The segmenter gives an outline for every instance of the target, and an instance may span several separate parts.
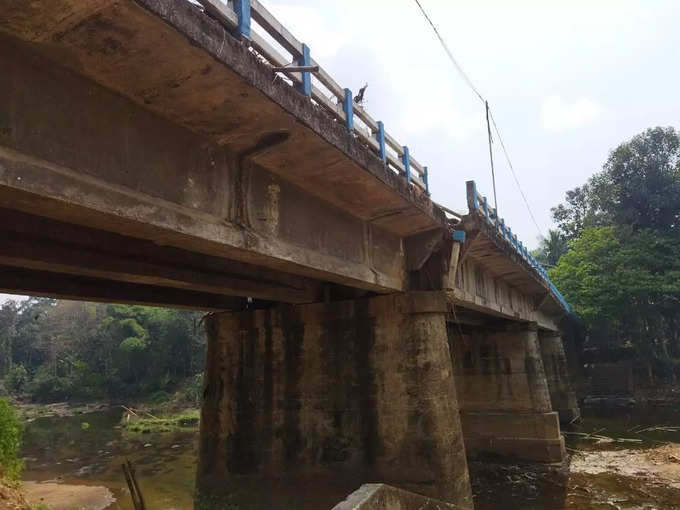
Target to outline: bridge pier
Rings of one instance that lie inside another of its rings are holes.
[[[539,331],[539,340],[542,358],[550,394],[550,398],[553,410],[558,412],[561,423],[568,424],[580,416],[580,412],[577,400],[570,381],[567,361],[561,333],[551,331]]]
[[[244,486],[253,487],[243,504],[249,508],[268,507],[266,485],[274,482],[279,487],[297,487],[299,491],[289,491],[285,502],[277,494],[277,507],[298,508],[329,508],[363,483],[380,481],[448,501],[467,509],[472,506],[469,479],[446,329],[446,300],[444,292],[412,292],[356,300],[305,305],[280,305],[267,309],[214,314],[207,318],[208,344],[205,398],[202,413],[200,459],[196,485],[203,504],[229,497],[241,498]]]
[[[564,444],[560,434],[558,414],[552,410],[549,388],[543,364],[536,325],[515,324],[499,330],[482,327],[459,327],[453,323],[448,328],[466,450],[469,458],[501,457],[534,462],[560,462],[564,457]]]

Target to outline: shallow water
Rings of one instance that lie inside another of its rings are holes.
[[[651,431],[637,434],[636,429],[661,425],[680,427],[680,409],[672,408],[656,409],[620,410],[586,409],[581,424],[565,428],[567,432],[591,433],[608,437],[635,439],[641,442],[597,442],[574,435],[565,435],[567,447],[572,454],[580,456],[579,461],[573,460],[573,469],[547,474],[523,468],[506,468],[490,474],[481,468],[482,475],[474,479],[476,510],[517,510],[521,509],[550,510],[624,510],[669,510],[680,509],[680,489],[671,487],[640,472],[634,476],[623,476],[615,464],[607,466],[608,472],[595,474],[584,471],[583,467],[601,460],[597,452],[625,451],[630,453],[622,458],[634,460],[633,453],[671,443],[680,443],[680,432]],[[626,470],[635,473],[637,469]]]
[[[123,410],[115,409],[107,411],[64,417],[39,418],[27,424],[25,432],[23,453],[26,465],[23,480],[56,481],[69,484],[105,486],[111,490],[117,500],[108,508],[129,510],[133,508],[127,489],[121,466],[127,458],[132,462],[148,508],[153,509],[189,509],[193,507],[192,496],[197,459],[197,431],[150,434],[124,435],[119,425]]]
[[[119,427],[122,411],[116,409],[68,417],[39,418],[27,425],[24,440],[25,480],[45,481],[49,480],[72,484],[105,486],[111,490],[117,501],[108,508],[132,509],[120,466],[127,457],[133,464],[149,509],[192,509],[192,496],[197,458],[198,431],[155,434],[125,435]],[[471,466],[475,495],[476,510],[528,510],[595,510],[606,509],[667,510],[680,509],[680,489],[669,488],[643,477],[631,477],[613,473],[592,474],[546,470],[541,471],[520,467],[503,467],[490,471],[483,464]],[[570,449],[588,452],[649,448],[668,442],[680,443],[680,433],[659,431],[636,434],[634,427],[660,425],[680,426],[680,409],[662,409],[651,411],[620,412],[587,411],[582,423],[570,430],[590,433],[595,431],[604,436],[643,439],[640,443],[595,443],[576,436],[567,436],[567,444]]]

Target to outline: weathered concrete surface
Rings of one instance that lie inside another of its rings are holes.
[[[53,296],[58,281],[74,277],[74,283],[60,296],[123,301],[183,306],[196,300],[200,308],[224,309],[224,296],[245,296],[294,303],[318,301],[325,283],[376,292],[406,290],[403,241],[409,236],[446,226],[443,214],[425,194],[388,169],[380,159],[323,110],[283,82],[241,42],[193,4],[168,0],[117,1],[43,0],[28,2],[0,0],[0,197],[0,208],[48,219],[65,228],[78,227],[89,231],[66,239],[45,239],[47,230],[16,231],[20,237],[0,255],[0,290]],[[205,266],[195,256],[190,275],[168,266],[178,250],[212,257],[230,265],[228,272]],[[135,261],[121,255],[119,247],[136,246],[141,241],[155,245],[155,251]],[[100,238],[109,233],[105,252],[80,245],[94,231]],[[39,261],[23,244],[42,243]],[[24,276],[40,272],[43,276],[21,285]]]
[[[539,331],[539,343],[545,372],[550,394],[552,409],[557,412],[561,423],[566,424],[571,423],[580,416],[580,412],[577,400],[570,381],[567,360],[561,335],[557,332]]]
[[[29,3],[4,0],[0,3],[0,29],[20,39],[31,42],[34,50],[46,54],[52,62],[69,68],[167,119],[238,153],[249,149],[265,134],[286,131],[290,137],[276,149],[259,156],[259,163],[273,173],[364,220],[371,220],[386,230],[404,235],[430,229],[440,224],[443,217],[424,193],[408,186],[404,178],[387,169],[379,158],[321,108],[280,80],[249,48],[248,43],[233,36],[215,20],[190,3],[171,0],[108,1],[74,0],[37,0]]]
[[[252,139],[249,153],[236,153],[206,137],[169,121],[71,71],[59,67],[19,41],[0,35],[0,158],[0,207],[56,221],[119,236],[108,244],[116,247],[144,240],[158,246],[235,261],[233,272],[254,283],[261,269],[270,272],[261,286],[232,288],[231,294],[294,302],[311,302],[319,296],[276,296],[267,291],[276,274],[289,273],[308,279],[333,282],[370,290],[403,290],[404,280],[402,237],[366,220],[338,208],[263,167],[259,158],[274,151],[290,137],[286,134],[267,134]],[[75,256],[87,235],[72,234],[69,239],[48,240],[62,244],[41,250],[44,257],[54,254],[52,267],[44,260],[40,266],[9,253],[0,263],[13,267],[50,270],[54,272],[148,284],[148,270],[129,277],[113,264],[82,273],[89,264]],[[45,241],[50,230],[31,228],[32,242]],[[168,257],[155,253],[146,263]],[[90,257],[91,261],[103,265],[105,258]],[[184,283],[185,287],[198,292],[204,289]],[[303,288],[309,283],[298,282],[292,287]],[[71,242],[71,254],[61,248]],[[17,246],[17,253],[31,254]],[[159,285],[174,286],[165,282],[151,282]],[[121,259],[114,252],[109,259]]]
[[[450,298],[455,304],[468,310],[479,311],[485,314],[505,319],[536,323],[541,328],[554,331],[559,329],[559,319],[564,315],[565,311],[540,275],[498,232],[483,221],[475,213],[464,217],[462,223],[455,227],[466,231],[466,241],[462,248],[455,274],[455,283],[449,293]]]
[[[436,510],[457,509],[461,508],[468,509],[473,507],[462,507],[410,492],[384,484],[365,484],[355,491],[342,502],[333,507],[332,510]]]
[[[207,322],[209,340],[206,375],[207,382],[201,425],[201,445],[197,484],[200,493],[224,496],[237,489],[242,478],[275,479],[289,477],[296,480],[298,487],[319,487],[331,479],[336,486],[343,478],[353,483],[379,480],[458,504],[470,505],[470,489],[445,324],[446,303],[442,292],[423,292],[333,303],[277,307],[273,309],[211,315]]]
[[[62,296],[184,306],[224,309],[225,296],[247,296],[283,302],[300,303],[319,301],[325,283],[373,292],[450,289],[453,302],[470,310],[507,319],[535,321],[544,328],[556,330],[554,317],[560,314],[545,286],[513,253],[505,251],[475,218],[467,218],[460,227],[468,232],[455,286],[440,284],[452,250],[440,242],[447,234],[444,214],[424,193],[387,168],[375,153],[320,107],[283,82],[250,49],[194,4],[169,0],[37,0],[30,2],[0,0],[0,205],[3,209],[47,218],[58,223],[111,234],[105,253],[81,253],[78,235],[63,241],[43,238],[45,231],[20,232],[21,237],[0,256],[0,290],[53,296],[61,281],[74,279]],[[190,275],[169,267],[167,252],[180,249],[189,254],[209,255],[233,266],[228,272],[195,264]],[[132,245],[142,240],[163,248],[131,264],[114,247]],[[42,259],[16,255],[31,253],[21,245],[40,241]],[[467,273],[482,272],[479,280]]]
[[[467,455],[472,458],[490,455],[540,462],[557,462],[562,460],[564,449],[563,440],[560,435],[558,416],[552,409],[549,390],[539,347],[536,326],[513,326],[497,331],[466,327],[465,331],[452,325],[448,328]]]

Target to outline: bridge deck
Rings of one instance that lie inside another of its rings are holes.
[[[419,290],[409,279],[440,246],[448,227],[443,211],[432,202],[423,186],[426,170],[387,134],[379,143],[360,129],[348,129],[346,113],[334,112],[312,87],[311,98],[283,81],[251,46],[263,49],[264,41],[240,39],[228,26],[189,2],[172,0],[38,0],[31,2],[0,1],[0,207],[4,220],[0,233],[7,242],[0,247],[0,289],[12,292],[219,309],[229,308],[231,295],[304,304],[323,298],[327,281],[348,289],[379,292]],[[548,282],[523,252],[509,251],[473,208],[460,226],[469,232],[452,299],[471,310],[517,320],[533,320],[536,306],[549,313],[562,313]],[[349,107],[370,130],[377,124],[359,105]],[[276,33],[297,52],[299,44],[280,26]],[[322,73],[321,77],[337,95],[339,86]],[[434,233],[435,244],[416,244]],[[376,151],[376,145],[392,147],[386,155]],[[415,171],[410,181],[405,177],[410,163]],[[471,279],[489,281],[470,288]],[[259,16],[269,16],[258,2]]]

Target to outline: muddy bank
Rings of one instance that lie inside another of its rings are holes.
[[[51,510],[103,510],[116,501],[111,491],[105,487],[101,486],[74,485],[51,482],[24,482],[23,487],[27,502],[34,507],[45,504]]]
[[[0,481],[0,510],[31,510],[29,504],[26,500],[20,486],[16,484],[7,483],[1,480]]]
[[[524,510],[528,509],[553,510],[592,510],[596,509],[617,510],[680,510],[680,464],[675,459],[680,446],[676,444],[648,450],[591,451],[571,456],[565,463],[559,466],[509,465],[472,462],[470,466],[475,505],[475,510]]]
[[[593,475],[610,473],[638,479],[651,485],[676,489],[680,489],[680,444],[669,444],[655,448],[640,450],[625,449],[609,451],[596,451],[576,453],[572,456],[570,469],[574,473],[584,473]],[[680,491],[678,495],[680,505]]]

